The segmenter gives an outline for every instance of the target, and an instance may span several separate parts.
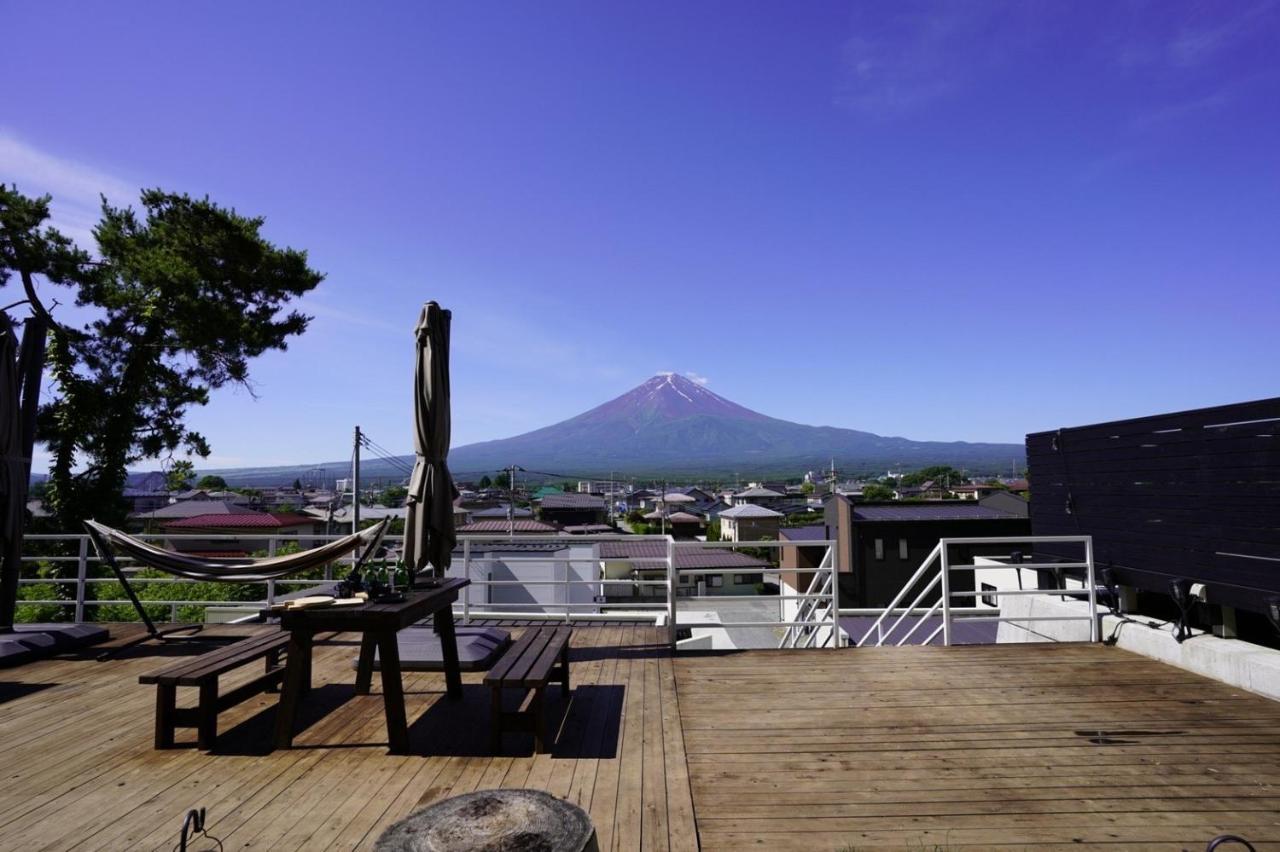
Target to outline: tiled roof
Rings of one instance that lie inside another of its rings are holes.
[[[703,547],[679,547],[675,549],[676,567],[681,570],[705,569],[772,568],[769,562],[730,549]],[[655,540],[602,542],[600,546],[601,559],[620,559],[643,560],[632,562],[633,567],[656,570],[666,563],[667,542]]]
[[[548,494],[540,500],[541,509],[595,509],[604,510],[606,501],[600,496],[583,493],[560,493],[556,494]]]
[[[854,505],[854,520],[881,521],[936,521],[959,520],[1008,520],[1016,517],[1012,514],[1004,512],[970,501],[951,501],[947,502],[888,505]]]
[[[551,534],[557,532],[557,527],[537,520],[524,519],[511,522],[503,520],[486,520],[474,522],[457,528],[456,533],[487,534],[503,534],[511,531],[529,533],[542,533]]]
[[[790,541],[825,540],[828,538],[827,529],[825,525],[812,525],[803,527],[782,528],[779,532],[780,538]]]
[[[246,514],[240,513],[198,515],[170,522],[164,525],[168,529],[236,529],[259,528],[280,528],[314,524],[316,519],[304,515],[289,513],[279,514],[257,513]]]
[[[189,518],[198,516],[222,514],[263,514],[257,510],[237,503],[217,501],[205,501],[184,501],[168,505],[150,512],[134,513],[131,517],[141,519],[152,519],[157,520]]]
[[[672,512],[667,519],[669,523],[701,523],[702,519],[698,516],[687,512]]]
[[[499,506],[477,509],[471,512],[472,517],[476,519],[501,518],[506,518],[510,509],[504,505]],[[528,518],[532,517],[532,513],[529,508],[516,506],[514,510],[514,517],[519,518]]]
[[[734,495],[736,497],[780,498],[786,495],[768,488],[757,487],[747,489]]]
[[[718,514],[720,518],[738,519],[743,518],[781,518],[784,514],[765,507],[749,504],[743,504],[723,511]]]

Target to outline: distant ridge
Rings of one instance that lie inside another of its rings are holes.
[[[615,474],[692,476],[721,473],[784,473],[795,476],[809,469],[824,468],[833,460],[844,472],[873,472],[895,465],[910,468],[946,463],[981,473],[1007,472],[1011,462],[1023,460],[1025,452],[1021,444],[916,441],[844,428],[808,426],[771,417],[741,406],[678,374],[663,372],[614,399],[570,419],[517,436],[456,447],[449,454],[450,467],[459,479],[491,473],[511,464],[571,477]],[[264,485],[349,476],[349,462],[207,471],[221,475],[231,484]],[[404,466],[368,458],[363,464],[363,475],[372,479],[400,480]],[[412,455],[397,460],[412,463]]]

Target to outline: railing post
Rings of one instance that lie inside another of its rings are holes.
[[[675,539],[671,536],[667,536],[667,576],[668,598],[669,642],[673,654],[674,654],[677,642],[677,598],[676,594],[677,582],[677,574],[675,554]]]
[[[86,596],[86,590],[88,550],[89,542],[87,536],[81,534],[79,541],[76,594],[74,617],[75,623],[80,624],[84,622],[84,612]]]
[[[951,646],[951,618],[950,607],[949,550],[946,539],[942,539],[940,543],[941,553],[941,585],[944,646]]]
[[[573,562],[571,555],[564,563],[565,569],[563,585],[563,589],[565,609],[565,620],[566,624],[571,623],[571,614],[572,610],[571,599],[571,584],[570,580]],[[570,554],[572,554],[572,548],[570,548]]]
[[[268,579],[267,584],[267,601],[268,607],[273,606],[276,601],[276,587],[274,579]],[[277,542],[276,538],[273,534],[269,539],[268,544],[268,556],[273,558],[276,554],[276,550]]]
[[[834,550],[834,546],[829,546],[829,562],[831,590],[831,601],[830,608],[832,624],[831,630],[832,648],[838,650],[841,646],[840,640],[838,574]]]
[[[471,540],[468,538],[463,540],[463,576],[465,580],[470,581],[471,577]],[[466,585],[461,592],[463,599],[463,617],[465,622],[469,622],[470,616],[470,597],[471,587]]]
[[[1095,570],[1092,537],[1088,536],[1085,542],[1085,555],[1087,579],[1090,632],[1090,642],[1097,642],[1099,638],[1099,628],[1097,611],[1096,592]]]

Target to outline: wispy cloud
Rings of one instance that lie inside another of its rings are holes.
[[[705,386],[709,384],[710,380],[705,376],[699,374],[693,371],[685,371],[684,376],[699,385]]]
[[[51,194],[52,224],[89,251],[94,248],[92,229],[99,219],[101,194],[116,204],[131,203],[138,197],[139,187],[128,181],[89,165],[44,151],[24,141],[10,131],[0,129],[0,180],[16,185],[26,195]]]
[[[981,0],[969,3],[925,4],[914,2],[869,5],[852,21],[852,34],[842,47],[843,77],[835,99],[839,105],[870,118],[885,119],[907,113],[963,88],[988,69],[1002,63],[1007,51],[1024,46],[1027,20],[1020,7],[1005,0]]]

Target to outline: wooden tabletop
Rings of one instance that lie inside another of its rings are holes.
[[[441,581],[439,585],[405,590],[405,601],[393,603],[367,603],[363,605],[338,607],[328,606],[277,611],[262,610],[263,617],[279,616],[282,629],[291,630],[302,628],[317,630],[356,631],[387,629],[402,629],[455,602],[460,590],[471,583],[470,579],[450,578]]]

